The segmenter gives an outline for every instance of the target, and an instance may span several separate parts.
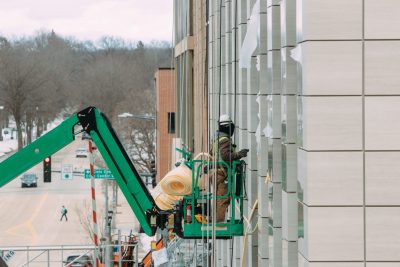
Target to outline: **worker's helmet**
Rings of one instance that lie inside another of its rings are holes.
[[[221,115],[218,121],[219,127],[219,131],[227,134],[230,136],[232,136],[234,132],[235,126],[235,125],[231,119],[229,115],[225,114]]]
[[[233,123],[229,115],[225,114],[224,114],[222,115],[221,115],[218,121],[219,125],[228,125],[232,123]]]

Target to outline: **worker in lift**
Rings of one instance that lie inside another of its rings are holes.
[[[67,222],[68,221],[67,214],[68,210],[66,209],[64,205],[63,205],[61,209],[61,215],[62,215],[60,219],[61,222],[63,218],[64,216]]]
[[[238,160],[247,156],[249,149],[243,149],[237,152],[235,150],[235,146],[232,142],[231,138],[233,135],[235,129],[235,125],[229,116],[225,114],[220,116],[218,123],[218,130],[212,140],[210,149],[210,153],[215,161],[223,161],[229,164],[231,161]],[[216,176],[216,196],[222,196],[226,194],[228,190],[227,178],[228,172],[225,165],[220,164],[211,170],[210,175],[211,179],[215,179],[214,177]],[[230,203],[230,195],[226,198],[220,198],[216,200],[216,223],[225,221],[225,214],[228,207]]]

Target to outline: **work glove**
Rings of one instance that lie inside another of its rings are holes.
[[[246,157],[248,152],[249,152],[249,149],[243,149],[239,151],[238,154],[240,157],[241,158],[242,158]]]

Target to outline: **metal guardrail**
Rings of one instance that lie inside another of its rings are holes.
[[[93,245],[61,245],[59,246],[0,246],[0,256],[12,252],[12,257],[7,258],[6,262],[9,266],[28,267],[59,266],[63,267],[70,266],[70,264],[75,262],[78,263],[80,258],[86,255],[92,256],[92,252],[97,248]],[[104,266],[114,266],[116,265],[121,266],[127,262],[131,262],[134,266],[138,266],[139,260],[138,253],[133,253],[129,259],[123,259],[124,254],[127,252],[129,247],[133,247],[135,251],[138,251],[138,244],[127,244],[117,245],[113,244],[113,245],[108,246],[112,248],[108,250],[113,252],[113,259],[107,264]],[[79,256],[72,261],[67,263],[66,260],[70,255],[77,255]],[[103,253],[107,251],[105,245],[103,245],[98,248]],[[107,258],[103,254],[102,259]]]
[[[169,254],[174,253],[172,252],[176,250],[183,241],[184,240],[178,237],[176,235],[173,240],[169,242],[167,247],[167,251]]]
[[[11,250],[16,251],[24,251],[28,250],[32,251],[51,250],[78,250],[91,249],[95,249],[95,245],[64,245],[56,246],[53,245],[49,246],[0,246],[0,251],[7,251]]]

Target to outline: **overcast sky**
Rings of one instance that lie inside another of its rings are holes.
[[[147,42],[153,40],[163,40],[171,42],[172,36],[172,8],[173,0],[0,0],[0,34],[9,38],[24,35],[31,35],[38,31],[42,30],[49,31],[53,30],[58,34],[65,37],[74,37],[80,40],[90,40],[95,41],[105,35],[110,36],[120,37],[127,40],[136,41],[141,40]]]

